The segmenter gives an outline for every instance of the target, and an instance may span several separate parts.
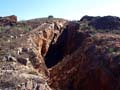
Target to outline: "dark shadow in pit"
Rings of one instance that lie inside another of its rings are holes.
[[[51,44],[47,53],[45,57],[45,62],[47,67],[50,68],[55,65],[63,59],[66,55],[70,55],[80,47],[85,39],[90,36],[89,35],[89,34],[84,32],[80,32],[79,30],[79,26],[80,26],[78,22],[70,22],[63,31],[62,33],[57,40],[58,41],[54,44],[51,43]]]
[[[64,55],[64,51],[67,39],[67,29],[66,29],[64,30],[63,31],[61,35],[60,35],[56,43],[55,44],[51,44],[47,53],[45,57],[45,62],[47,67],[50,68],[55,65],[60,61],[63,59]]]

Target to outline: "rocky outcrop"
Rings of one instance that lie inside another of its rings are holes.
[[[25,32],[25,33],[20,30],[21,31],[8,30],[2,31],[1,34],[0,41],[1,39],[0,46],[0,89],[4,90],[8,89],[9,90],[50,90],[52,89],[48,86],[47,82],[50,76],[44,61],[44,58],[52,41],[55,41],[56,37],[54,37],[55,33],[61,29],[62,28],[61,24],[57,23],[44,23],[40,25],[40,26],[33,30],[29,32]],[[15,32],[19,32],[19,34],[17,33]],[[9,32],[7,33],[4,32]]]
[[[12,26],[16,24],[17,22],[17,16],[13,15],[9,16],[3,17],[0,17],[0,26],[6,26],[7,25]]]
[[[105,30],[120,30],[120,18],[118,17],[113,16],[109,16],[99,17],[101,16],[96,17],[88,16],[84,16],[83,19],[82,17],[80,21],[83,23],[85,23],[92,27],[96,29]]]
[[[87,17],[87,20],[83,19],[80,21],[74,21],[70,22],[63,20],[64,21],[49,19],[52,21],[45,21],[41,22],[37,21],[36,23],[32,22],[21,22],[17,23],[17,29],[12,27],[8,29],[2,30],[0,32],[0,89],[3,90],[59,90],[120,90],[120,77],[119,73],[120,69],[119,67],[120,61],[120,36],[116,34],[110,33],[105,33],[107,32],[101,33],[96,31],[96,34],[88,30],[91,28],[81,28],[82,24],[88,26],[94,21],[101,19],[101,17]],[[105,17],[106,22],[111,23],[111,20],[115,22],[119,19],[117,17],[115,21],[109,17]],[[26,27],[26,25],[30,26],[32,30],[25,31],[25,29],[21,29],[21,26]],[[106,27],[102,29],[111,29],[106,26]],[[114,26],[117,28],[119,26]]]

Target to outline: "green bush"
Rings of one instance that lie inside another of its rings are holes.
[[[49,14],[48,19],[53,19],[54,18],[51,14],[50,16]]]
[[[0,26],[0,32],[4,30],[5,28],[2,26]]]
[[[109,48],[109,52],[111,53],[114,52],[114,48]]]

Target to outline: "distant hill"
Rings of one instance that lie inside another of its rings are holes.
[[[100,29],[104,30],[108,29],[106,30],[120,30],[120,18],[115,16],[106,16],[102,17],[98,16],[97,17],[89,16],[83,16],[80,21],[82,22],[80,23],[85,23],[89,25],[87,26],[90,26],[96,29]]]
[[[21,23],[22,23],[30,25],[34,28],[35,28],[40,25],[40,24],[48,22],[47,23],[57,22],[68,21],[67,19],[57,18],[52,17],[54,18],[44,17],[42,18],[37,18],[28,20],[20,21],[18,22]]]

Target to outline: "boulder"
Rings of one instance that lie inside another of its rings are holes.
[[[0,18],[0,26],[8,26],[6,25],[11,26],[12,26],[16,24],[17,22],[17,16],[13,15],[9,16],[3,17]]]

